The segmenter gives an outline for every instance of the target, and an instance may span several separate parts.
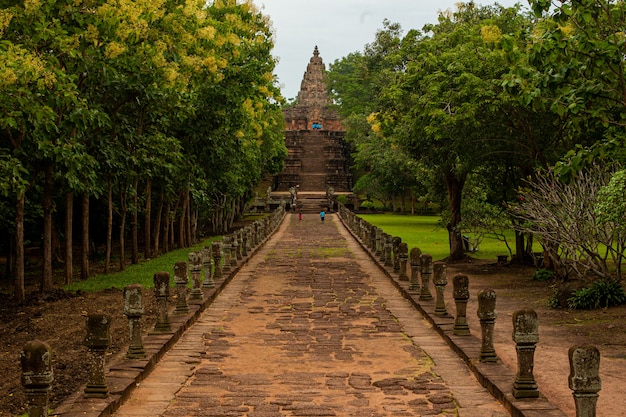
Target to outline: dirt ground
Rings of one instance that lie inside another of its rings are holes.
[[[593,344],[601,350],[601,373],[603,385],[598,404],[598,415],[606,417],[617,416],[626,406],[616,407],[615,401],[626,401],[621,390],[626,369],[626,307],[587,311],[575,311],[547,308],[547,301],[554,291],[550,283],[531,281],[533,269],[469,263],[448,266],[448,279],[460,271],[470,276],[470,290],[473,301],[478,290],[488,287],[496,290],[499,316],[496,326],[496,350],[501,359],[516,369],[515,347],[511,340],[511,313],[517,309],[529,306],[538,312],[540,323],[540,341],[536,354],[535,374],[541,391],[571,417],[575,415],[572,397],[567,385],[568,366],[567,353],[570,346],[578,344]],[[84,360],[86,349],[83,344],[87,314],[101,309],[112,317],[112,342],[108,362],[114,361],[116,356],[125,354],[128,344],[128,323],[123,313],[122,290],[111,289],[97,293],[70,294],[60,291],[30,301],[26,306],[16,306],[3,290],[0,295],[0,376],[0,417],[17,416],[25,413],[23,389],[20,382],[21,370],[19,362],[19,353],[26,342],[35,339],[47,342],[53,349],[54,383],[51,392],[50,405],[52,409],[69,395],[77,391],[86,381],[88,373]],[[154,325],[156,310],[152,290],[144,290],[144,331]],[[480,327],[475,314],[476,304],[471,301],[468,307],[468,320],[473,331],[478,333]],[[453,312],[455,307],[448,302],[448,311]]]

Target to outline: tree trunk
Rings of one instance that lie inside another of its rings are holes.
[[[40,291],[43,292],[51,291],[53,289],[52,274],[52,222],[53,200],[52,196],[53,182],[53,169],[51,163],[45,163],[44,169],[43,210],[43,255],[42,276],[40,286]]]
[[[186,219],[188,199],[188,195],[186,192],[182,192],[180,197],[181,201],[181,214],[179,220],[179,248],[183,248],[186,247],[186,239],[185,235],[186,227]]]
[[[84,194],[82,197],[82,235],[81,268],[81,279],[84,280],[88,279],[90,274],[89,255],[89,208],[90,204],[88,195]]]
[[[107,228],[105,258],[105,274],[109,274],[111,267],[112,243],[113,221],[113,191],[112,180],[110,176],[108,182],[107,207]]]
[[[152,188],[152,183],[150,177],[146,181],[146,185],[145,196],[146,200],[145,204],[144,227],[144,258],[147,260],[152,257],[152,253],[151,228],[151,210]]]
[[[119,239],[119,270],[121,271],[125,270],[125,233],[126,211],[127,207],[126,200],[126,191],[124,190],[121,194],[120,214]]]
[[[524,234],[518,231],[515,231],[515,247],[516,253],[515,257],[516,261],[520,264],[524,264],[525,258],[525,241]]]
[[[191,208],[191,193],[188,187],[186,194],[187,194],[187,204],[186,227],[186,247],[190,247],[193,246],[194,238],[193,229],[192,225],[193,221],[191,214],[192,213]]]
[[[164,253],[171,251],[170,242],[170,238],[169,234],[170,228],[170,211],[171,203],[168,199],[165,209],[164,218],[164,226],[163,247]]]
[[[70,285],[73,281],[73,212],[74,196],[73,192],[68,192],[66,195],[66,207],[65,230],[65,270],[64,268],[65,275],[64,285]]]
[[[462,174],[460,179],[453,172],[448,172],[445,176],[446,184],[449,198],[450,220],[447,226],[449,236],[450,250],[449,261],[455,261],[463,259],[464,255],[464,248],[462,234],[458,227],[461,221],[461,213],[462,193],[467,174]]]
[[[25,300],[25,272],[24,235],[24,223],[25,193],[22,193],[17,199],[16,203],[15,222],[15,264],[14,268],[15,274],[14,289],[15,299],[17,303],[23,303]]]
[[[162,222],[164,199],[163,190],[162,190],[159,197],[159,201],[154,229],[154,247],[152,256],[156,257],[159,256],[160,242],[160,234]]]
[[[131,260],[132,264],[139,264],[138,232],[138,179],[136,176],[133,182],[133,207],[132,218],[131,231],[132,247]]]

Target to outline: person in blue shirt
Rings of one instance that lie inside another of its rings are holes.
[[[320,217],[322,222],[324,222],[325,216],[325,212],[323,209],[320,213]]]

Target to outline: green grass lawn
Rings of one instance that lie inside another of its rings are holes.
[[[121,289],[130,284],[139,284],[146,288],[153,288],[153,277],[156,272],[163,271],[169,271],[173,280],[174,268],[174,264],[179,261],[188,261],[188,252],[201,251],[203,247],[210,245],[213,240],[221,240],[221,236],[206,239],[190,248],[185,248],[172,251],[155,258],[146,261],[142,261],[138,264],[127,266],[124,271],[108,274],[95,275],[84,281],[79,281],[65,287],[65,289],[75,291],[80,290],[89,292],[93,292],[114,287]]]
[[[385,233],[401,237],[403,242],[407,243],[410,249],[417,246],[425,253],[432,255],[434,260],[439,260],[445,258],[449,255],[449,243],[447,230],[438,224],[439,216],[419,216],[388,214],[368,214],[359,216],[373,225],[382,228]],[[478,250],[470,255],[475,258],[496,260],[498,255],[510,255],[505,243],[487,235],[481,243]],[[514,245],[514,232],[510,231],[507,237],[509,245]]]

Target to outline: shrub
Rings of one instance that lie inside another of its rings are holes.
[[[572,297],[568,299],[568,306],[573,309],[585,309],[604,308],[626,304],[626,291],[619,281],[611,279],[597,279],[590,286],[576,291]]]
[[[535,271],[532,277],[532,280],[539,281],[548,281],[552,279],[554,275],[554,272],[550,270],[544,269],[538,269],[540,270]]]

